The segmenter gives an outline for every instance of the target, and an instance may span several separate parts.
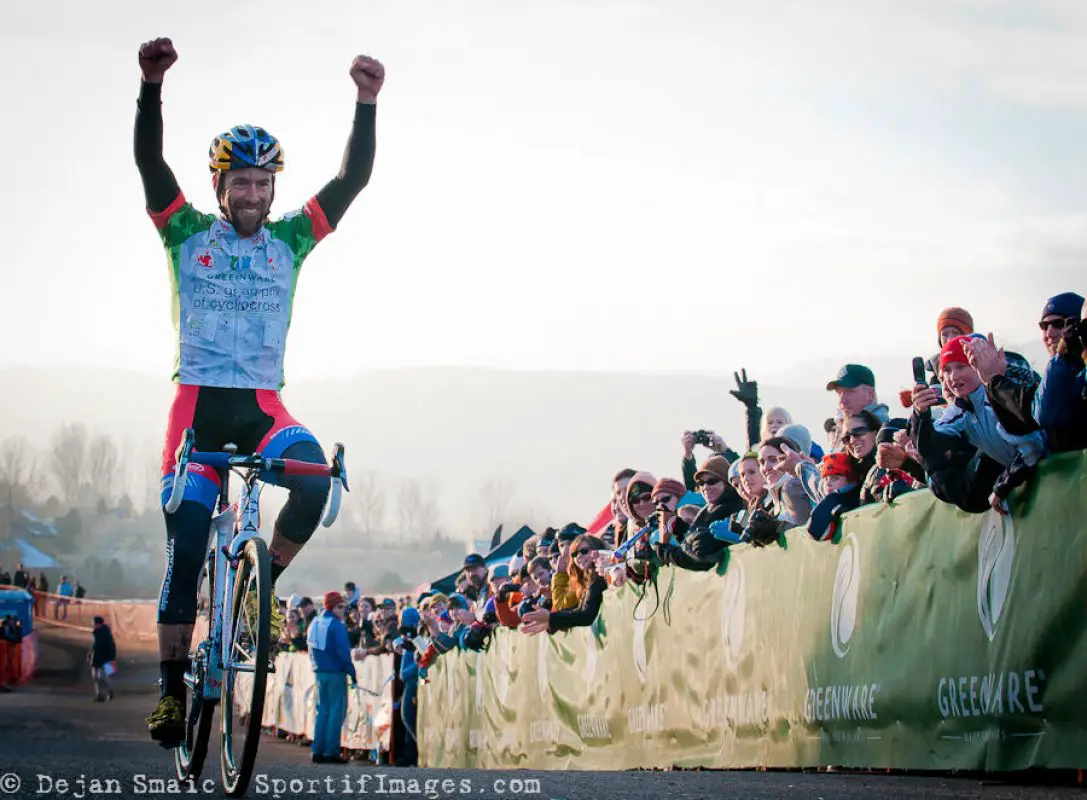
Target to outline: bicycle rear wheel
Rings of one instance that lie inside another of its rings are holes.
[[[270,650],[270,605],[271,599],[270,558],[266,543],[258,536],[246,542],[235,577],[231,608],[232,636],[228,646],[228,659],[242,668],[224,666],[222,694],[220,709],[222,740],[220,757],[222,782],[228,796],[244,795],[252,774],[260,741]],[[255,604],[246,602],[251,592],[255,595]],[[244,674],[248,678],[239,684],[239,677]]]
[[[180,746],[174,749],[175,770],[179,781],[196,780],[200,775],[207,755],[216,702],[194,696],[186,724],[186,732],[185,739]]]

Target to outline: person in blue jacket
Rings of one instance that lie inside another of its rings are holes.
[[[407,733],[404,752],[397,760],[397,766],[415,766],[418,756],[416,730],[417,708],[417,697],[419,674],[414,640],[417,635],[420,618],[417,610],[411,606],[401,610],[400,623],[400,636],[395,642],[393,646],[401,652],[400,677],[403,684],[403,689],[400,705],[401,718]]]
[[[345,598],[338,592],[332,591],[324,595],[324,612],[310,624],[307,641],[318,690],[315,730],[312,746],[312,763],[347,764],[341,753],[341,738],[347,704],[347,685],[345,677],[349,677],[353,686],[358,682],[351,655],[346,626],[343,620],[346,610]]]

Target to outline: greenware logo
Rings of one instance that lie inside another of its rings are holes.
[[[843,544],[835,578],[831,612],[831,639],[834,652],[840,659],[849,652],[849,643],[856,627],[859,599],[860,571],[859,542],[853,533],[847,535]]]
[[[981,624],[989,640],[994,640],[999,620],[1005,607],[1010,586],[1015,547],[1015,536],[1011,518],[991,510],[987,513],[980,532],[978,546],[978,567],[977,606]]]

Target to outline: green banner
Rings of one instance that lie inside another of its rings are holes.
[[[440,767],[624,769],[636,767],[800,767],[826,765],[928,769],[1014,770],[1032,767],[1087,768],[1087,454],[1075,453],[1045,460],[1038,479],[1013,496],[1013,516],[967,515],[921,491],[902,497],[893,507],[871,506],[845,516],[837,544],[813,542],[802,530],[790,531],[786,549],[737,547],[718,573],[692,573],[664,568],[644,598],[634,586],[609,591],[597,625],[552,636],[498,630],[487,653],[448,653],[434,665],[418,696],[421,764]]]

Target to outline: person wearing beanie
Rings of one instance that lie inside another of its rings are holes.
[[[938,346],[942,348],[950,339],[960,336],[974,333],[974,322],[969,312],[959,307],[949,307],[940,312],[936,325],[937,332]]]
[[[682,519],[689,525],[697,515],[700,509],[706,505],[706,501],[700,493],[692,491],[687,491],[678,502],[676,510],[678,516]]]
[[[1057,355],[1057,348],[1064,335],[1065,331],[1070,327],[1074,328],[1082,319],[1082,312],[1084,304],[1084,297],[1073,292],[1065,292],[1049,298],[1044,306],[1039,326],[1043,333],[1043,341],[1051,358]]]
[[[347,678],[353,686],[358,683],[350,649],[347,630],[343,620],[346,610],[344,596],[335,590],[324,594],[323,602],[324,610],[310,625],[307,637],[308,647],[317,685],[317,712],[314,737],[311,747],[313,763],[347,763],[341,754],[341,735],[347,708]]]
[[[913,411],[909,424],[910,437],[915,443],[934,494],[970,513],[979,513],[995,505],[990,496],[1003,471],[1014,467],[1017,472],[1033,469],[1045,451],[1045,440],[1039,430],[1023,435],[1011,435],[1001,425],[980,375],[971,362],[971,338],[984,343],[984,338],[974,334],[950,339],[941,350],[939,361],[942,378],[955,400],[938,421],[934,419],[931,411],[939,396],[934,388],[918,386],[913,389]]]
[[[414,766],[417,762],[418,756],[416,731],[417,713],[417,699],[419,672],[416,656],[416,638],[419,632],[420,616],[416,609],[409,607],[400,611],[400,634],[394,643],[394,651],[400,654],[400,663],[399,676],[403,686],[400,702],[400,714],[405,734],[403,752],[397,755],[396,766]]]
[[[696,485],[706,503],[688,524],[682,516],[677,515],[670,530],[663,531],[656,549],[660,562],[695,571],[706,571],[714,568],[719,562],[722,551],[740,539],[730,531],[730,518],[744,508],[744,501],[729,481],[730,464],[723,456],[715,455],[707,459],[695,473]]]
[[[648,520],[653,516],[654,508],[652,493],[657,481],[651,473],[644,471],[638,471],[631,479],[627,486],[623,497],[627,514],[629,518],[627,536],[629,538],[646,525]]]

